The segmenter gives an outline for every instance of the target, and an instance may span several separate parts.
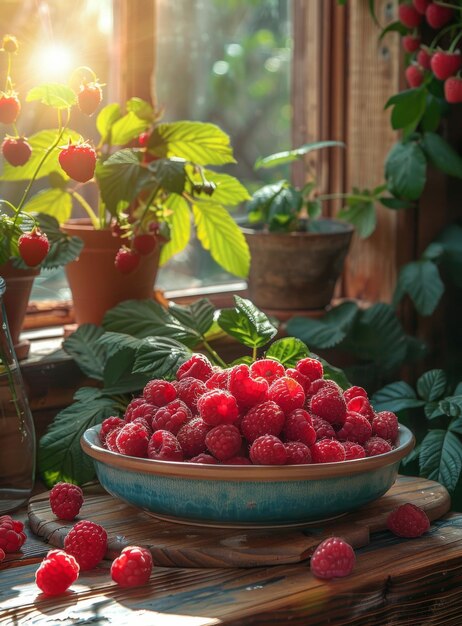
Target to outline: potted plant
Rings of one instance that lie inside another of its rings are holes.
[[[248,192],[234,177],[208,168],[234,162],[230,139],[221,129],[212,124],[188,121],[160,123],[159,116],[150,103],[134,96],[122,105],[115,102],[102,107],[102,86],[90,68],[80,67],[72,73],[69,84],[42,84],[30,89],[26,101],[37,101],[56,110],[59,126],[52,130],[40,130],[25,141],[31,148],[30,158],[17,168],[7,162],[3,175],[4,180],[27,181],[28,190],[33,180],[48,178],[48,184],[20,207],[27,212],[32,210],[56,215],[65,234],[78,235],[85,244],[78,260],[65,266],[72,294],[77,323],[100,323],[106,310],[127,299],[144,299],[152,297],[158,266],[185,248],[189,241],[194,223],[198,240],[218,264],[237,276],[246,277],[249,265],[249,250],[241,232],[227,209],[249,198]],[[70,119],[95,115],[97,137],[95,145],[70,128]],[[74,206],[79,206],[86,218],[72,219]],[[43,159],[47,161],[39,170],[34,166]]]
[[[322,207],[322,200],[328,197],[319,195],[316,190],[316,182],[310,179],[301,189],[285,179],[259,187],[247,204],[247,223],[242,227],[251,253],[251,264],[248,282],[250,297],[255,305],[266,310],[290,310],[323,309],[330,303],[336,282],[341,273],[354,229],[351,224],[335,219],[319,219]],[[257,161],[255,168],[270,168],[292,162],[315,150],[327,147],[344,145],[335,141],[323,141],[304,145],[297,149],[273,154]]]

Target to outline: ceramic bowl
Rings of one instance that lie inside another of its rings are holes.
[[[357,509],[386,493],[396,480],[400,461],[414,448],[415,440],[410,430],[400,424],[398,445],[395,449],[382,455],[342,462],[309,465],[267,466],[247,465],[243,466],[209,465],[151,460],[126,456],[103,449],[98,436],[100,425],[88,429],[82,437],[81,444],[85,453],[93,459],[98,478],[102,486],[112,495],[159,518],[190,524],[244,527],[273,527],[296,526],[337,517]]]

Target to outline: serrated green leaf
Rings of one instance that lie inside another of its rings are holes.
[[[426,181],[426,174],[427,162],[425,154],[420,146],[415,142],[409,142],[405,143],[399,142],[392,147],[386,158],[385,167],[385,176],[387,181],[388,189],[392,195],[409,200],[417,200],[422,194]]]
[[[191,222],[192,218],[188,203],[182,196],[170,195],[164,203],[164,206],[170,213],[168,220],[170,228],[170,240],[162,246],[160,260],[160,266],[164,265],[168,260],[186,248],[191,238]]]
[[[426,156],[438,169],[447,174],[458,178],[462,178],[462,158],[442,136],[436,133],[430,132],[424,132],[421,144]]]
[[[96,121],[96,127],[102,139],[102,143],[106,143],[110,137],[111,128],[118,119],[122,117],[121,105],[117,103],[112,103],[105,106],[98,114]]]
[[[339,344],[344,339],[351,328],[358,312],[358,306],[353,302],[345,302],[329,310],[321,319],[317,319],[304,317],[294,317],[288,320],[286,327],[288,334],[292,335],[300,339],[310,347],[325,349],[333,347]]]
[[[69,87],[67,85],[55,83],[50,83],[46,84],[42,84],[33,88],[27,93],[26,102],[39,101],[43,104],[50,106],[56,109],[68,109],[77,103],[77,97],[74,91]]]
[[[452,432],[438,429],[430,430],[421,443],[420,447],[419,462],[421,475],[431,480],[438,481],[443,485],[451,492],[454,490],[458,482],[462,468],[462,444],[458,437]]]
[[[213,304],[207,298],[203,298],[196,301],[189,306],[181,306],[170,302],[168,310],[170,314],[174,317],[184,326],[192,329],[200,336],[204,337],[212,326],[214,320],[215,308]]]
[[[129,112],[114,122],[111,129],[111,145],[124,145],[135,139],[144,131],[149,128],[150,122],[140,118],[134,112],[130,111]]]
[[[103,380],[104,367],[106,356],[106,351],[104,347],[97,345],[97,340],[104,334],[104,330],[100,327],[92,324],[83,324],[78,327],[77,330],[63,341],[63,348],[75,361],[84,374],[96,380]]]
[[[442,261],[444,268],[452,282],[458,287],[462,288],[462,227],[457,224],[449,224],[438,237],[436,241],[443,247],[444,253]]]
[[[394,307],[398,304],[405,294],[409,295],[419,313],[424,316],[429,316],[434,312],[439,303],[444,292],[444,285],[440,277],[438,268],[434,262],[430,260],[419,260],[407,264],[400,269],[393,299]]]
[[[155,115],[153,108],[150,103],[140,98],[136,97],[131,97],[126,103],[126,111],[135,113],[138,117],[151,123],[154,119]]]
[[[459,417],[459,418],[452,420],[450,424],[449,425],[449,430],[452,432],[462,435],[462,417]]]
[[[432,93],[427,93],[425,111],[421,121],[423,130],[429,132],[433,132],[437,130],[440,124],[444,105],[441,99],[436,97]]]
[[[428,402],[435,401],[443,396],[447,385],[447,378],[445,372],[440,369],[434,369],[424,373],[417,381],[417,391],[420,396]]]
[[[140,346],[137,352],[133,369],[133,373],[146,373],[152,378],[173,378],[179,366],[189,358],[192,353],[186,346],[171,338],[165,337],[147,337]]]
[[[360,199],[349,202],[347,206],[341,209],[338,214],[338,218],[343,219],[354,225],[357,233],[359,237],[364,239],[369,237],[375,231],[377,219],[374,199],[368,201]]]
[[[243,233],[225,208],[221,206],[208,203],[197,203],[192,206],[197,235],[204,249],[210,251],[212,258],[227,271],[236,276],[243,278],[248,276],[250,264],[250,252]]]
[[[425,403],[422,399],[418,399],[414,389],[404,381],[399,381],[387,385],[375,393],[371,398],[371,403],[376,412],[387,410],[394,412],[398,412],[405,409],[422,407]]]
[[[106,207],[111,214],[115,215],[121,202],[130,203],[137,195],[140,190],[150,179],[150,172],[145,168],[141,167],[139,153],[131,149],[123,149],[117,151],[103,163],[98,163],[95,171],[95,175],[99,184],[102,199]]]
[[[442,410],[438,401],[432,401],[425,404],[424,409],[425,415],[427,419],[432,420],[444,415],[444,413]]]
[[[235,309],[224,309],[220,312],[217,322],[220,327],[229,335],[233,337],[243,344],[249,347],[256,348],[266,345],[277,333],[277,328],[272,324],[267,315],[257,308],[251,301],[234,295],[235,303]]]
[[[462,395],[455,395],[444,398],[440,403],[440,407],[443,412],[447,415],[451,417],[458,417],[462,416]]]
[[[83,241],[79,237],[66,235],[59,227],[59,222],[51,215],[47,215],[40,213],[35,216],[41,229],[47,234],[50,245],[49,252],[40,266],[45,269],[52,269],[64,266],[76,259],[77,259],[83,247]]]
[[[310,352],[306,344],[294,337],[284,337],[273,342],[266,352],[265,357],[275,359],[282,363],[286,368],[295,366],[300,359],[310,356]]]
[[[60,188],[44,189],[33,196],[24,206],[23,210],[32,213],[43,213],[53,216],[61,224],[70,219],[72,211],[72,198],[69,192]]]
[[[253,169],[269,168],[290,163],[299,159],[312,151],[328,147],[346,147],[343,142],[327,140],[329,141],[321,141],[304,144],[304,145],[296,149],[279,152],[262,158],[257,159]]]
[[[172,193],[178,194],[182,194],[185,187],[186,177],[185,166],[186,162],[182,159],[174,158],[168,159],[159,159],[149,164],[149,169],[155,180],[156,184],[158,184],[166,190]]]

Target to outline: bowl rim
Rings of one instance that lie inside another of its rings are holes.
[[[86,430],[83,434],[80,441],[83,451],[95,461],[119,470],[192,480],[205,479],[246,482],[259,481],[282,482],[297,480],[315,480],[346,476],[380,469],[397,463],[415,447],[415,436],[406,426],[399,424],[399,445],[389,452],[380,455],[340,462],[317,464],[293,465],[213,465],[156,460],[123,455],[103,448],[99,439],[100,423]]]

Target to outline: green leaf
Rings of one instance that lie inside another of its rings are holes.
[[[130,111],[128,113],[114,122],[111,129],[111,145],[124,145],[135,139],[150,126],[150,122],[140,118],[134,112]]]
[[[204,337],[211,327],[214,321],[215,307],[208,299],[203,298],[194,302],[189,306],[181,306],[170,302],[168,310],[170,314],[174,317],[184,326],[192,329],[200,336]]]
[[[443,111],[441,100],[430,93],[427,93],[426,104],[425,111],[421,121],[423,130],[426,131],[433,132],[437,130],[440,124]]]
[[[165,190],[179,195],[183,193],[185,187],[186,177],[185,166],[186,162],[182,159],[174,158],[168,159],[160,159],[149,164],[149,170],[153,175],[157,184],[161,185]]]
[[[446,399],[440,401],[440,407],[443,412],[447,415],[451,417],[458,417],[462,416],[462,395],[455,395],[444,398]]]
[[[379,42],[385,37],[385,35],[391,32],[396,32],[402,36],[406,35],[408,33],[408,29],[399,21],[396,21],[389,24],[384,28],[382,30],[379,36]]]
[[[30,213],[39,213],[39,212],[53,216],[61,225],[71,217],[72,209],[72,198],[69,192],[60,188],[44,189],[30,198],[30,199],[24,206],[23,210]]]
[[[150,123],[154,120],[155,114],[154,110],[150,103],[140,98],[136,97],[131,97],[126,103],[126,110],[135,114],[140,118],[149,122]]]
[[[250,252],[243,233],[225,208],[221,206],[208,203],[197,203],[193,205],[193,214],[198,238],[205,250],[209,250],[213,259],[227,271],[239,277],[244,278],[248,276],[250,264]]]
[[[305,343],[298,339],[293,337],[286,337],[274,341],[266,352],[265,357],[275,359],[282,363],[287,368],[294,367],[300,359],[310,356],[310,352]]]
[[[424,410],[425,415],[428,420],[433,420],[446,414],[441,410],[440,402],[434,401],[425,403]]]
[[[462,468],[462,444],[458,437],[452,432],[438,429],[434,430],[430,430],[421,443],[419,458],[420,469],[421,475],[431,480],[438,481],[443,485],[451,492],[456,488]]]
[[[443,247],[444,252],[443,259],[443,264],[444,268],[451,280],[457,287],[462,288],[462,227],[457,224],[451,224],[445,228],[435,241]]]
[[[398,142],[392,148],[386,157],[385,168],[385,175],[390,193],[400,198],[411,200],[417,200],[422,194],[426,181],[426,171],[427,163],[425,155],[422,149],[417,143],[413,142],[402,143]]]
[[[150,175],[146,168],[141,167],[139,153],[131,149],[123,149],[116,152],[103,163],[98,163],[95,172],[99,185],[102,199],[108,210],[112,215],[116,215],[120,202],[129,203],[135,198],[142,187],[146,184],[149,179]]]
[[[207,181],[213,183],[217,186],[210,198],[210,201],[229,207],[233,206],[250,199],[250,195],[247,189],[234,177],[227,174],[215,172],[205,168],[202,173]],[[191,179],[198,182],[202,180],[200,176],[192,174]],[[208,199],[201,194],[201,200],[207,201]]]
[[[378,198],[379,202],[388,208],[393,210],[406,209],[411,208],[415,205],[411,202],[407,201],[396,198],[388,197],[382,197]]]
[[[358,311],[358,306],[353,302],[344,302],[328,311],[322,318],[318,319],[303,317],[294,317],[288,320],[286,327],[287,333],[298,338],[311,347],[324,349],[333,347],[339,344],[346,336],[352,327]]]
[[[394,130],[402,129],[412,125],[415,128],[422,118],[426,109],[426,94],[425,90],[421,88],[405,90],[404,91],[388,100],[385,107],[393,106],[391,117],[391,123]]]
[[[444,292],[444,285],[440,277],[438,268],[434,262],[429,260],[422,260],[409,263],[402,267],[399,272],[398,279],[393,299],[394,307],[398,304],[405,294],[409,295],[419,313],[424,316],[429,316],[434,312],[439,303]]]
[[[112,103],[105,106],[99,113],[96,119],[96,127],[102,138],[102,143],[107,143],[110,137],[111,130],[116,121],[122,117],[122,113],[120,105],[117,103]]]
[[[435,262],[439,262],[443,258],[444,254],[444,248],[441,244],[436,242],[431,242],[424,251],[422,255],[422,259],[426,260],[430,260]]]
[[[67,85],[54,83],[50,83],[46,84],[42,84],[31,89],[26,96],[26,102],[39,101],[44,104],[52,107],[56,109],[68,109],[77,103],[77,97],[74,91],[69,87]]]
[[[164,337],[147,337],[142,343],[137,352],[133,369],[134,373],[146,373],[152,378],[162,378],[164,377],[173,378],[179,366],[191,356],[191,351],[185,346],[172,338]]]
[[[149,151],[160,157],[169,157],[173,156],[180,157],[200,165],[221,165],[229,163],[235,163],[229,136],[216,125],[208,123],[189,121],[179,121],[175,122],[158,124],[150,136],[148,147]]]
[[[328,140],[330,141],[321,141],[304,144],[304,145],[296,149],[275,153],[266,157],[258,158],[254,166],[254,169],[269,168],[293,162],[299,159],[312,151],[328,147],[338,146],[339,147],[346,147],[343,142]]]
[[[75,361],[84,374],[91,378],[98,380],[103,380],[104,370],[104,366],[106,358],[106,352],[105,348],[98,345],[97,340],[104,334],[104,330],[100,327],[92,324],[84,324],[76,328],[78,329],[63,341],[63,348]]]
[[[290,231],[303,205],[303,197],[301,193],[284,180],[282,180],[276,183],[264,186],[255,192],[247,206],[248,219],[250,223],[263,222],[268,224],[270,231]]]
[[[219,326],[229,335],[233,337],[246,346],[256,348],[266,345],[277,333],[277,329],[271,322],[265,313],[261,311],[250,301],[235,295],[235,308],[231,309],[223,309],[220,313],[217,321]]]
[[[462,418],[458,418],[453,420],[449,425],[449,430],[452,432],[462,435]]]
[[[348,205],[339,211],[338,218],[343,219],[353,224],[359,237],[364,239],[368,237],[375,231],[377,219],[374,199],[367,200],[359,199],[354,199],[354,196],[348,203]]]
[[[424,132],[421,144],[426,156],[433,165],[443,172],[451,176],[462,178],[462,158],[446,141],[441,135],[431,132]]]
[[[375,0],[368,0],[368,4],[369,12],[375,24],[378,28],[382,28],[378,20],[376,15],[375,4]]]
[[[79,237],[67,235],[60,230],[58,221],[52,215],[46,215],[39,213],[36,217],[40,227],[43,231],[47,233],[48,239],[50,243],[50,249],[44,261],[42,262],[41,267],[45,269],[52,269],[66,265],[78,257],[83,247],[83,242]]]
[[[160,266],[164,265],[168,260],[186,248],[191,238],[191,215],[188,203],[182,196],[170,195],[164,203],[164,207],[171,213],[168,218],[170,229],[170,240],[162,246],[160,260]]]
[[[398,412],[405,409],[421,407],[426,403],[422,400],[418,399],[416,394],[412,387],[403,381],[399,381],[387,385],[372,395],[371,402],[376,412],[387,410],[394,412]]]
[[[89,428],[100,423],[109,416],[120,414],[116,402],[112,398],[104,396],[100,390],[93,388],[84,388],[79,391],[80,401],[75,402],[57,414],[46,433],[40,440],[38,450],[38,469],[46,485],[50,488],[59,481],[75,483],[81,485],[94,479],[95,473],[93,461],[83,451],[80,444],[81,435]]]
[[[447,385],[447,379],[444,371],[440,369],[433,369],[423,374],[417,381],[417,391],[420,396],[428,402],[435,401],[443,396]]]

